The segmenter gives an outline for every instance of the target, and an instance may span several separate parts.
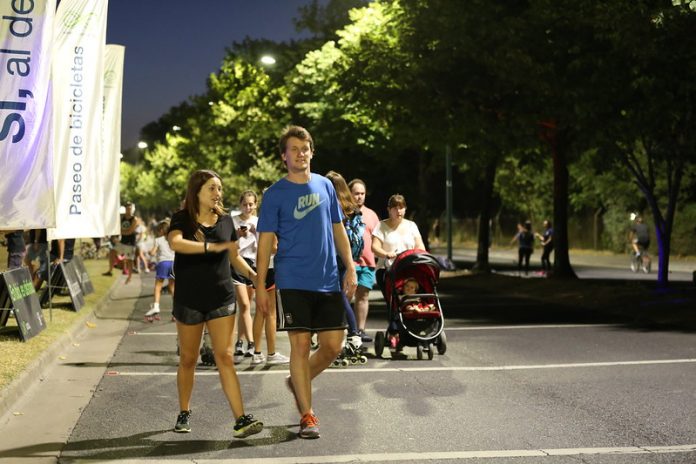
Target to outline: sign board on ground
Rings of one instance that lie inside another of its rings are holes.
[[[14,315],[18,327],[21,340],[26,341],[41,332],[46,326],[43,316],[39,299],[34,289],[31,276],[27,268],[18,268],[0,274],[0,306],[3,310],[0,317],[2,325],[6,325],[10,310]]]

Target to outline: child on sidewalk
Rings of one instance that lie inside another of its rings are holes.
[[[168,280],[168,289],[173,298],[175,286],[175,281],[173,273],[174,251],[172,251],[166,237],[169,231],[170,219],[166,219],[158,223],[157,228],[157,235],[154,246],[150,252],[151,255],[156,256],[156,276],[154,294],[154,302],[145,315],[146,319],[151,322],[155,319],[159,320],[161,294],[164,280]]]

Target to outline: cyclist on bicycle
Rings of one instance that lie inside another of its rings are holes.
[[[648,248],[650,243],[650,236],[648,226],[642,222],[642,216],[636,216],[634,220],[634,224],[631,228],[630,236],[633,249],[638,257],[644,252]]]

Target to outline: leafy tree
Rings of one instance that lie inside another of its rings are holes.
[[[604,133],[609,143],[604,145],[607,152],[618,153],[620,161],[631,175],[652,213],[658,248],[658,282],[664,285],[668,283],[670,254],[672,249],[671,239],[675,216],[685,174],[693,167],[696,160],[696,131],[694,127],[694,113],[696,101],[696,84],[693,79],[696,68],[696,50],[689,44],[696,24],[696,12],[685,2],[677,1],[671,2],[646,0],[622,4],[618,2],[607,7],[606,12],[613,17],[614,27],[603,31],[612,42],[612,53],[608,58],[607,73],[611,78],[611,90],[616,102],[613,115]]]
[[[236,57],[228,55],[222,64],[219,72],[210,76],[207,95],[192,98],[185,106],[190,110],[181,114],[185,119],[177,119],[182,130],[165,134],[164,141],[157,142],[147,151],[136,181],[136,195],[141,198],[141,204],[167,211],[177,206],[184,193],[187,180],[192,170],[204,168],[212,169],[220,173],[226,187],[228,204],[236,203],[236,193],[249,188],[258,191],[280,176],[280,166],[275,147],[277,135],[287,120],[286,115],[287,104],[283,87],[274,87],[269,76],[258,66],[252,65]],[[160,121],[171,119],[173,115],[166,115]]]

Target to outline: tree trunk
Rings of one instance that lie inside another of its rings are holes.
[[[656,157],[644,142],[649,168],[647,176],[635,157],[631,152],[624,152],[623,161],[633,175],[637,185],[642,192],[650,208],[655,226],[656,241],[658,249],[658,263],[657,280],[658,286],[665,287],[669,285],[669,265],[671,249],[671,238],[678,197],[684,172],[684,157],[679,153],[673,153],[669,158],[662,160],[665,164],[665,175],[667,179],[667,203],[664,217],[661,211],[655,191],[654,167],[657,163]]]
[[[639,184],[650,207],[655,225],[656,240],[658,248],[658,260],[657,281],[659,286],[663,287],[667,287],[669,283],[669,266],[671,250],[671,238],[677,202],[683,174],[683,166],[679,162],[675,167],[668,162],[667,175],[670,180],[668,183],[668,198],[665,215],[663,217],[653,190]]]
[[[482,201],[478,224],[478,245],[476,261],[473,267],[474,271],[482,273],[490,273],[489,252],[492,237],[490,236],[491,230],[490,224],[491,222],[491,212],[495,178],[497,167],[497,160],[493,159],[486,165],[484,183],[482,187]]]
[[[417,174],[418,197],[416,203],[416,213],[413,219],[417,224],[427,251],[430,247],[429,240],[430,229],[429,225],[427,201],[429,197],[429,193],[427,173],[427,166],[428,156],[419,150],[417,155],[418,165],[418,176]]]
[[[594,212],[593,223],[593,248],[598,251],[599,248],[599,217],[604,211],[604,207],[600,207]]]
[[[542,135],[549,144],[552,152],[554,179],[553,199],[554,207],[554,233],[553,237],[554,245],[554,255],[553,272],[550,277],[557,278],[577,278],[569,260],[568,223],[568,191],[569,177],[567,161],[567,153],[569,146],[566,134],[562,131],[558,131],[555,122],[541,124],[547,129]]]

